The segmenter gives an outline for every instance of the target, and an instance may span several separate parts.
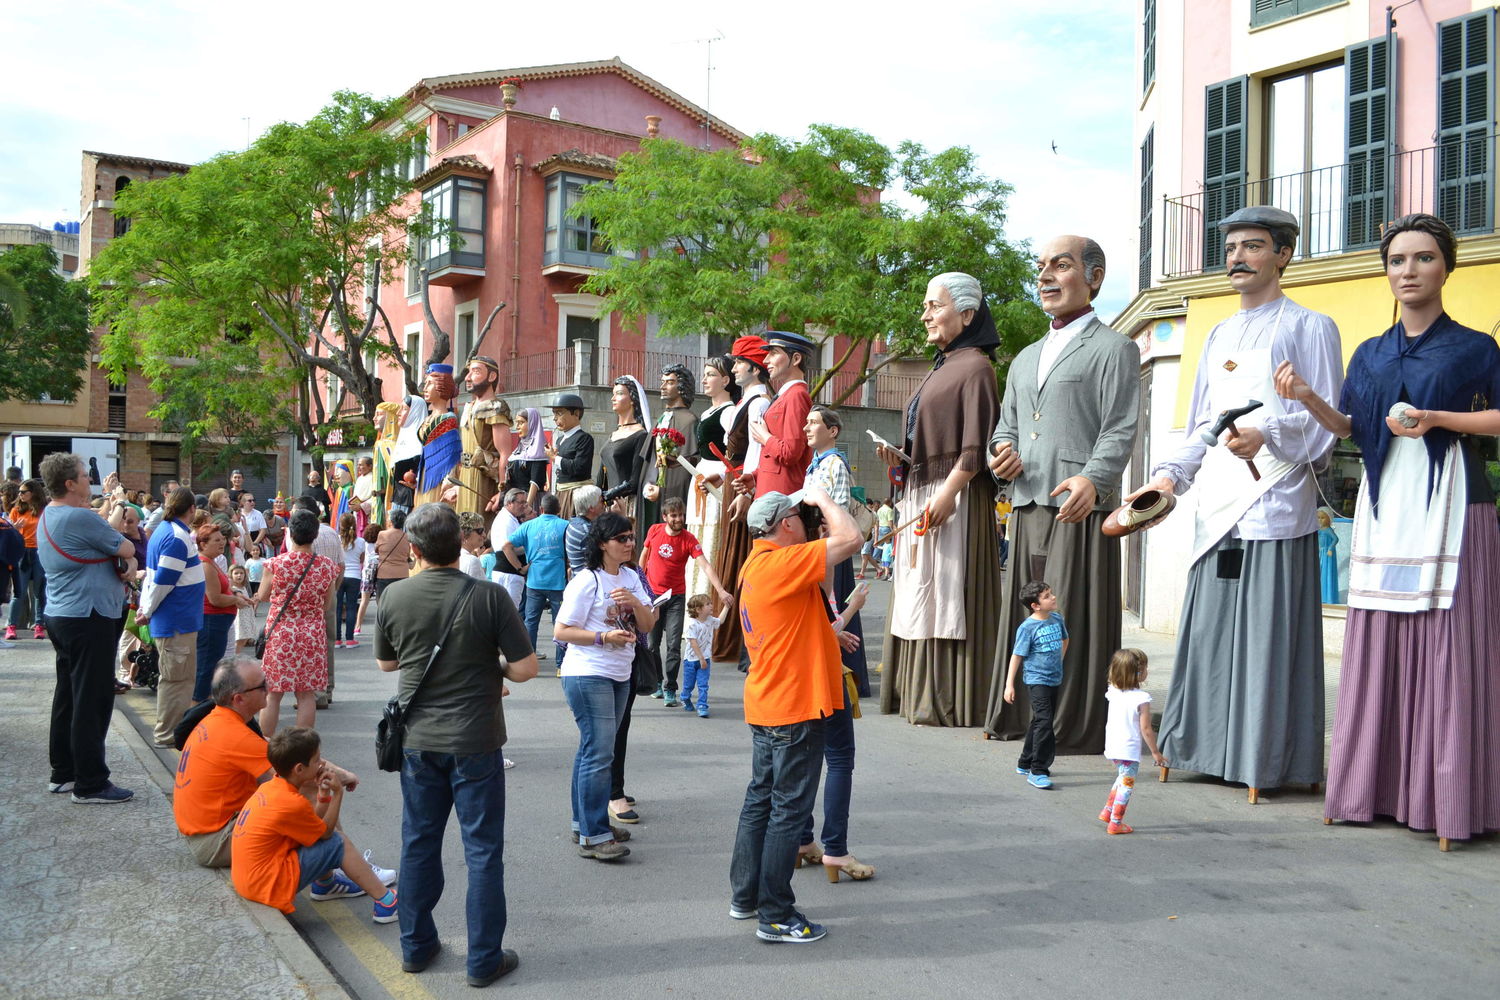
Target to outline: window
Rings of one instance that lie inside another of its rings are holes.
[[[1382,224],[1390,217],[1388,198],[1392,173],[1389,142],[1391,124],[1388,77],[1393,60],[1389,58],[1386,39],[1380,38],[1350,46],[1346,51],[1347,105],[1344,249],[1375,245],[1379,242]]]
[[[1345,2],[1345,0],[1253,0],[1251,27],[1257,27],[1267,25]]]
[[[485,265],[484,241],[485,227],[486,186],[483,180],[456,175],[447,177],[422,193],[423,207],[431,221],[440,225],[446,224],[447,232],[437,232],[425,240],[424,260],[431,271],[436,272],[452,267],[483,269]]]
[[[1155,79],[1156,45],[1156,0],[1144,0],[1143,39],[1143,76],[1142,89],[1143,93],[1150,88]]]
[[[581,199],[585,188],[592,184],[610,182],[566,173],[557,173],[548,178],[547,191],[546,229],[543,266],[562,263],[599,268],[608,266],[613,252],[604,236],[596,229],[594,220],[586,215],[572,217],[571,211]]]
[[[113,230],[115,237],[123,236],[128,232],[131,226],[131,220],[117,215],[114,220]],[[131,183],[131,178],[122,176],[116,179],[114,193],[117,200],[122,191]]]
[[[120,432],[127,430],[127,393],[126,386],[110,383],[108,387],[108,400],[107,427],[109,431]]]
[[[410,251],[405,264],[404,293],[409,299],[421,294],[421,274],[423,241],[417,238],[414,233],[408,230],[408,247]]]
[[[1272,205],[1297,215],[1301,229],[1297,254],[1306,255],[1336,251],[1342,246],[1343,191],[1344,187],[1346,82],[1344,65],[1336,64],[1306,70],[1270,81],[1267,86],[1266,123],[1266,184],[1251,201]]]
[[[1217,228],[1218,222],[1244,207],[1247,172],[1245,134],[1248,88],[1248,77],[1243,76],[1206,87],[1205,97],[1205,156],[1203,212],[1203,265],[1205,270],[1220,269],[1223,263],[1222,244]]]
[[[1153,243],[1152,239],[1154,167],[1154,125],[1149,131],[1140,148],[1140,216],[1138,244],[1138,290],[1149,288],[1152,280],[1152,259]]]
[[[478,303],[477,299],[456,307],[455,312],[453,346],[453,357],[455,366],[465,365],[472,354],[476,352],[477,345],[475,341],[476,327],[476,316]]]
[[[1493,156],[1493,90],[1496,18],[1494,9],[1486,9],[1438,24],[1438,128],[1436,213],[1458,233],[1491,231],[1494,217]]]

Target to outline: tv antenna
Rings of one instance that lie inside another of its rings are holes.
[[[705,43],[705,93],[704,150],[711,149],[711,124],[712,120],[711,105],[711,87],[712,73],[715,68],[712,63],[712,46],[715,42],[725,40],[721,29],[714,28],[715,34],[710,37],[692,40],[696,43]]]

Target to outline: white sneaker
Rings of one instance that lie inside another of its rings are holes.
[[[389,869],[378,866],[372,859],[372,849],[366,849],[363,853],[364,860],[370,864],[376,878],[385,886],[389,886],[396,882],[398,873],[396,869]]]

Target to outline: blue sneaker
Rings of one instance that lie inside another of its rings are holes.
[[[133,791],[119,787],[111,783],[106,785],[103,789],[92,793],[80,794],[75,787],[70,796],[71,802],[77,804],[116,804],[130,801],[133,797]]]
[[[705,719],[710,717],[710,713],[707,707],[700,707],[697,711],[698,716]]]
[[[1029,776],[1031,773],[1030,769],[1025,767],[1017,766],[1016,771],[1017,774],[1023,776]]]
[[[389,906],[384,905],[380,900],[375,900],[373,904],[373,921],[378,924],[388,924],[398,920],[398,902],[396,898],[396,893],[391,890],[392,900]]]
[[[679,703],[678,695],[674,692],[666,692],[665,694],[664,707],[670,708],[677,707]]]
[[[652,693],[651,697],[655,699],[663,699],[665,692],[663,686],[659,685],[656,690]]]
[[[821,925],[811,923],[800,917],[794,917],[790,923],[785,924],[761,922],[756,933],[759,939],[770,942],[812,943],[826,936],[827,930]]]
[[[682,700],[682,707],[684,711],[693,711],[694,707],[690,699],[684,698]]]
[[[310,887],[310,897],[316,901],[322,901],[340,898],[355,898],[366,894],[364,890],[346,876],[339,874],[333,874],[327,881],[315,880]]]
[[[1049,776],[1045,774],[1031,774],[1027,780],[1030,785],[1039,789],[1050,789],[1053,784]]]

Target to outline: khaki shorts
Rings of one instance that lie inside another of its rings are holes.
[[[197,863],[206,868],[228,868],[231,862],[232,833],[239,814],[235,814],[219,831],[184,836]]]

